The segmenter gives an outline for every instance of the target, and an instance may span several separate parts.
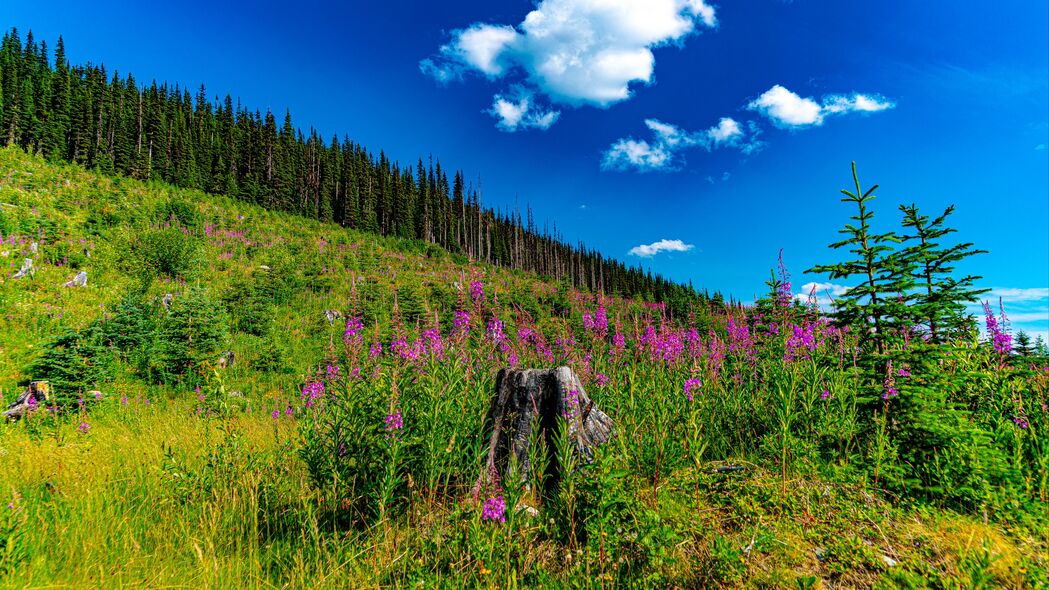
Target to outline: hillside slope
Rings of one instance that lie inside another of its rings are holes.
[[[105,176],[0,148],[0,394],[9,402],[28,379],[48,378],[59,402],[19,422],[0,425],[0,492],[9,503],[0,516],[0,584],[23,587],[607,587],[1038,587],[1047,584],[1049,450],[1042,434],[1049,423],[1049,370],[969,341],[928,348],[916,340],[897,352],[884,383],[859,371],[855,336],[828,323],[817,309],[777,304],[774,297],[748,310],[696,302],[682,310],[658,303],[588,294],[526,274],[474,263],[420,242],[383,238],[192,191]],[[479,473],[485,414],[500,367],[570,365],[598,405],[614,420],[617,436],[549,497],[509,476],[471,494]],[[13,278],[26,257],[34,260],[32,276]],[[86,286],[65,286],[80,272],[87,272]],[[218,360],[232,351],[231,367]]]

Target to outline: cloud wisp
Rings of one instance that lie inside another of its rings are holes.
[[[652,84],[655,64],[654,48],[681,43],[700,28],[714,28],[717,23],[714,9],[703,0],[542,0],[517,26],[477,23],[452,32],[451,38],[435,55],[420,61],[420,70],[441,83],[459,81],[472,71],[492,81],[507,81],[509,86],[523,86],[533,95],[528,106],[549,114],[554,110],[539,105],[540,100],[559,105],[605,107],[631,98],[633,84]],[[495,101],[506,100],[504,90],[497,93]],[[502,129],[513,130],[522,126],[501,124]],[[502,124],[507,118],[496,115]]]
[[[739,149],[743,153],[752,153],[760,149],[762,144],[757,138],[759,131],[754,125],[744,126],[734,119],[724,116],[716,126],[697,132],[689,132],[671,124],[654,119],[646,119],[645,124],[651,132],[652,138],[648,140],[641,140],[630,137],[617,140],[603,154],[601,166],[604,170],[670,171],[678,168],[683,160],[683,152],[692,148],[700,148],[710,151],[717,148],[728,147]]]
[[[822,125],[828,117],[853,113],[872,113],[894,108],[895,103],[877,94],[869,94],[853,93],[849,95],[830,95],[823,98],[821,103],[812,98],[802,97],[782,86],[777,84],[747,104],[746,108],[760,113],[778,127],[791,129]]]
[[[648,244],[644,244],[633,247],[628,253],[630,255],[645,258],[650,258],[663,252],[687,252],[694,249],[694,244],[685,244],[682,240],[676,239],[672,240],[664,239]]]

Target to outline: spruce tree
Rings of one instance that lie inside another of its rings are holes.
[[[911,311],[915,320],[927,328],[931,341],[936,343],[943,342],[951,338],[964,335],[966,327],[966,303],[977,301],[979,295],[989,289],[977,289],[972,285],[982,277],[968,275],[957,280],[952,276],[957,262],[987,251],[972,249],[973,243],[963,243],[948,247],[941,246],[939,239],[957,231],[945,225],[946,218],[954,211],[954,205],[949,206],[942,215],[932,220],[920,213],[915,204],[898,207],[903,214],[903,226],[912,230],[912,234],[903,237],[906,243],[914,243],[904,248],[900,255],[912,269],[912,276],[918,289]]]
[[[859,277],[861,282],[851,287],[836,300],[835,318],[839,323],[857,328],[862,342],[879,353],[884,352],[891,335],[891,329],[905,315],[911,272],[908,261],[894,253],[891,245],[899,242],[900,238],[893,233],[875,233],[870,225],[873,215],[867,204],[876,197],[877,183],[863,192],[854,161],[852,171],[855,188],[854,192],[842,188],[842,202],[855,203],[858,213],[850,218],[858,224],[849,223],[837,232],[848,237],[829,246],[833,249],[847,247],[849,253],[856,256],[850,260],[828,265],[818,265],[805,271],[813,273],[829,273],[831,280]]]

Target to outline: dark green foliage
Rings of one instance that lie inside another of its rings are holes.
[[[283,372],[288,366],[288,354],[275,332],[271,330],[263,336],[259,344],[256,348],[256,357],[248,360],[254,369],[267,373],[276,373]]]
[[[149,232],[140,238],[134,247],[140,261],[143,279],[151,279],[156,276],[164,276],[172,279],[185,278],[189,275],[194,261],[199,251],[199,246],[195,238],[174,227],[170,227]]]
[[[941,246],[939,239],[957,231],[945,225],[945,220],[954,210],[953,205],[948,207],[941,216],[931,220],[926,216],[920,214],[915,204],[899,207],[903,215],[903,226],[915,233],[903,237],[909,245],[901,251],[900,256],[910,268],[911,275],[918,290],[909,310],[917,323],[924,326],[934,342],[944,342],[954,337],[964,336],[967,332],[966,319],[966,303],[973,302],[989,289],[977,289],[972,285],[982,277],[968,275],[961,278],[953,278],[955,264],[969,257],[986,251],[973,249],[973,243],[962,243],[947,247]]]
[[[326,141],[314,130],[305,133],[294,127],[289,111],[280,126],[274,113],[253,111],[228,95],[213,103],[202,87],[194,97],[181,86],[154,82],[142,86],[131,76],[109,75],[102,65],[69,65],[61,39],[53,64],[27,39],[25,47],[16,29],[9,31],[0,46],[0,145],[12,144],[54,160],[67,160],[101,172],[166,182],[180,187],[224,194],[250,203],[402,239],[395,248],[442,257],[436,245],[453,254],[453,260],[464,265],[471,259],[565,280],[580,290],[664,299],[674,315],[686,314],[695,290],[603,256],[585,245],[569,246],[555,228],[537,225],[531,211],[496,211],[482,205],[479,184],[468,182],[461,171],[451,174],[438,161],[404,166],[347,139]],[[197,235],[203,220],[194,203],[175,199],[156,208],[151,223],[183,227]],[[314,292],[326,292],[327,285],[315,275],[307,278]],[[94,216],[93,227],[103,227],[104,214]]]
[[[883,353],[889,341],[895,336],[892,329],[903,318],[911,282],[911,270],[906,261],[893,253],[892,244],[902,241],[893,233],[874,233],[870,223],[874,213],[868,208],[878,184],[863,192],[853,161],[852,168],[855,191],[841,190],[843,202],[857,204],[857,214],[849,217],[858,224],[847,224],[838,232],[848,237],[829,246],[833,249],[847,247],[853,259],[828,265],[818,265],[805,272],[829,273],[831,280],[858,277],[861,281],[839,297],[836,303],[835,316],[839,323],[853,327],[870,349]]]
[[[356,384],[350,388],[329,383],[326,387],[339,387],[335,395],[325,396],[323,412],[318,407],[303,408],[300,431],[304,439],[299,452],[315,485],[333,498],[333,505],[352,515],[352,519],[361,522],[368,522],[379,513],[379,490],[391,444],[384,429],[384,419],[386,415],[385,397],[372,387]]]
[[[266,295],[259,287],[257,281],[261,277],[257,276],[250,280],[236,280],[232,282],[222,298],[230,318],[230,325],[233,330],[261,337],[269,331],[274,317],[273,298]],[[261,278],[266,281],[270,275],[264,273]]]
[[[157,208],[155,214],[155,222],[159,224],[169,224],[174,227],[182,227],[194,231],[200,228],[202,224],[202,217],[196,206],[185,200],[178,198],[174,198],[160,204]]]
[[[401,320],[406,323],[413,324],[422,319],[426,311],[424,306],[422,297],[413,286],[405,284],[398,287],[396,291],[397,300],[397,304]]]
[[[151,353],[149,371],[152,378],[159,382],[172,382],[183,378],[192,382],[205,364],[215,362],[228,333],[228,319],[219,303],[213,300],[203,288],[194,286],[189,288],[186,293],[174,298],[167,315],[160,322]]]
[[[43,353],[25,371],[35,380],[47,380],[51,384],[57,404],[66,407],[76,405],[78,397],[84,392],[99,387],[112,378],[113,366],[113,358],[106,344],[101,326],[96,322],[81,332],[68,329],[46,343]]]

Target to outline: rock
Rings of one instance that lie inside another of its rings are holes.
[[[484,469],[473,489],[475,497],[482,488],[497,480],[506,479],[510,454],[515,457],[521,480],[526,482],[531,472],[529,445],[534,421],[538,424],[548,452],[543,468],[546,494],[554,493],[559,483],[560,475],[554,452],[558,421],[563,418],[568,420],[567,438],[578,461],[583,464],[592,460],[594,447],[608,441],[614,434],[612,420],[598,409],[586,393],[578,378],[570,368],[562,366],[554,369],[503,369],[497,374],[494,394],[486,421],[486,432],[490,432]]]
[[[827,550],[821,547],[815,549],[814,552],[816,559],[821,562],[825,560],[827,556]]]
[[[69,281],[63,286],[68,287],[82,287],[86,286],[87,282],[87,275],[86,271],[79,271],[72,280]]]
[[[244,395],[242,392],[238,391],[230,391],[228,395],[232,397],[243,397]]]
[[[39,247],[38,242],[34,241],[30,243],[30,249],[31,253],[35,254],[38,253]]]
[[[12,277],[18,279],[32,275],[34,272],[32,259],[28,258],[25,258],[20,270]]]
[[[324,310],[324,315],[328,322],[330,326],[333,326],[336,318],[341,318],[343,314],[337,310],[329,310]]]
[[[899,563],[891,557],[885,555],[881,555],[880,557],[887,567],[894,567]]]
[[[260,265],[258,268],[263,271],[267,271],[271,270],[269,266],[267,265]]]
[[[15,421],[46,406],[51,400],[49,383],[46,381],[33,381],[29,385],[7,408],[2,414],[8,421]]]
[[[173,297],[172,293],[166,293],[161,299],[161,303],[165,308],[169,308]]]
[[[223,368],[232,367],[234,363],[236,358],[235,354],[231,351],[226,351],[220,355],[216,362],[219,368]]]

